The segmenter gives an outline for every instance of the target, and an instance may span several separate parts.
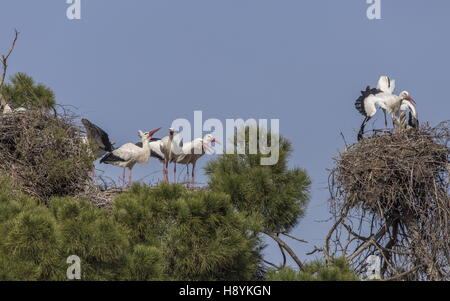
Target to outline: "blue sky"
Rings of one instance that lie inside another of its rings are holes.
[[[0,48],[4,54],[9,45],[15,27],[21,32],[16,50],[10,60],[9,74],[25,72],[54,89],[59,103],[77,106],[79,114],[104,128],[118,144],[137,141],[137,131],[163,127],[164,135],[174,118],[193,119],[194,110],[202,110],[205,118],[217,118],[224,121],[228,118],[279,118],[282,135],[291,140],[295,150],[289,165],[306,168],[313,181],[312,198],[306,215],[294,232],[298,236],[309,241],[309,246],[289,241],[301,258],[316,245],[322,245],[329,223],[319,221],[328,219],[327,169],[333,166],[332,157],[343,148],[342,131],[348,142],[353,142],[363,118],[354,108],[354,101],[366,84],[374,85],[381,74],[389,75],[397,80],[397,92],[407,89],[417,101],[420,120],[435,124],[449,118],[450,104],[446,91],[450,81],[450,37],[447,32],[450,27],[450,1],[382,0],[382,19],[369,21],[366,16],[368,5],[365,0],[334,1],[330,0],[126,0],[118,1],[96,0],[82,0],[82,20],[71,21],[66,18],[66,0],[2,0],[0,15]],[[159,178],[160,164],[154,161],[148,165],[135,168],[135,180],[147,176],[146,181]],[[99,166],[107,175],[116,178],[121,170],[112,166]],[[279,261],[278,248],[270,246],[265,252],[270,260]],[[377,115],[375,126],[382,126],[382,115]],[[199,168],[211,158],[203,158]]]

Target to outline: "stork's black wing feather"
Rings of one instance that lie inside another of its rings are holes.
[[[419,128],[419,120],[412,115],[412,112],[409,112],[409,116],[408,125],[412,127],[413,128]]]
[[[164,157],[160,156],[160,155],[152,150],[151,149],[150,156],[157,159],[161,161],[164,161],[165,160]],[[136,143],[135,144],[135,145],[141,148],[143,147],[143,143],[142,142],[138,142]],[[151,141],[158,141],[162,139],[156,138],[152,138]]]
[[[151,157],[155,158],[161,161],[163,161],[166,159],[160,155],[152,150],[151,149],[151,154],[150,152]]]
[[[90,120],[84,119],[82,119],[82,122],[86,130],[88,139],[91,141],[95,142],[99,147],[101,149],[107,152],[111,152],[114,150],[109,138],[108,134],[102,129],[89,121]]]
[[[124,162],[126,161],[112,153],[107,153],[100,161],[100,163],[103,163],[107,164],[113,162],[117,162],[122,161],[120,162]]]
[[[367,116],[367,112],[365,111],[364,100],[371,95],[376,95],[383,92],[379,89],[375,88],[370,88],[370,86],[367,86],[365,91],[361,91],[361,96],[357,99],[355,103],[355,107],[359,113],[360,112],[363,116]]]
[[[164,157],[160,156],[160,155],[152,150],[151,149],[150,156],[157,159],[161,161],[164,161]],[[135,145],[141,148],[143,147],[143,143],[142,142],[138,142],[136,143],[135,144]],[[153,138],[149,141],[158,141],[162,139],[157,138]]]

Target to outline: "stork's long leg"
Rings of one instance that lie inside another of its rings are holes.
[[[165,159],[164,164],[163,175],[164,173],[164,179],[167,183],[169,182],[168,173],[168,161],[169,160]]]
[[[362,140],[363,139],[364,129],[366,125],[369,121],[372,118],[369,116],[367,116],[364,120],[361,126],[360,130],[358,134],[358,141]]]
[[[132,182],[132,168],[129,168],[129,173],[128,186],[131,186]]]
[[[191,178],[192,182],[192,186],[195,187],[195,167],[196,163],[194,160],[192,170],[192,180]]]
[[[387,114],[385,109],[382,109],[382,110],[384,114],[385,126],[387,129],[388,124],[387,123]]]
[[[175,161],[174,163],[174,183],[177,183],[176,170],[177,165]]]
[[[165,162],[162,162],[162,170],[163,180],[165,180]]]
[[[168,182],[167,181],[166,171],[167,165],[167,160],[164,160],[163,167],[163,177],[164,181]]]
[[[189,183],[190,179],[188,178],[190,178],[189,171],[189,162],[186,166],[187,173],[187,177],[186,181],[189,188]]]
[[[125,185],[125,174],[126,168],[124,167],[123,169],[121,179],[123,188]]]

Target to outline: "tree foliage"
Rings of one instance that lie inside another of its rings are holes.
[[[306,172],[300,168],[288,168],[288,160],[292,152],[291,143],[283,137],[279,137],[279,160],[275,165],[263,166],[259,163],[264,156],[260,150],[255,154],[249,154],[249,141],[250,128],[246,127],[245,132],[245,154],[224,154],[217,159],[209,162],[205,169],[209,180],[208,186],[212,191],[225,193],[229,195],[236,208],[251,215],[258,215],[264,220],[264,231],[273,232],[290,231],[304,214],[309,200],[309,194],[311,182]],[[236,148],[238,144],[237,133],[234,140]],[[267,141],[271,141],[271,134],[267,133]],[[260,129],[260,136],[266,134],[264,130]]]
[[[53,198],[47,206],[39,205],[37,201],[29,197],[13,191],[7,179],[2,179],[0,183],[0,280],[66,280],[66,258],[74,254],[81,258],[83,280],[253,280],[260,261],[257,251],[258,239],[255,233],[258,223],[250,220],[234,210],[228,196],[220,193],[198,192],[190,192],[180,186],[164,185],[157,188],[134,186],[131,191],[120,195],[116,201],[111,214],[90,204],[70,198]]]
[[[39,83],[37,84],[32,77],[24,73],[19,72],[10,77],[10,83],[5,83],[0,91],[7,100],[15,107],[23,107],[27,109],[41,109],[48,110],[54,107],[56,102],[54,92],[49,88],[43,84]]]
[[[305,265],[302,271],[295,270],[288,267],[278,270],[272,269],[268,271],[267,280],[272,281],[358,281],[359,279],[353,270],[344,258],[338,258],[333,260],[331,264],[329,265],[322,261],[314,261]]]

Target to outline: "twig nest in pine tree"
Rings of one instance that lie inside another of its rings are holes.
[[[398,131],[392,133],[376,134],[351,146],[336,159],[336,167],[333,172],[333,187],[338,198],[345,201],[350,208],[358,207],[365,210],[369,210],[381,216],[398,215],[408,216],[425,213],[430,206],[440,206],[448,211],[449,197],[448,193],[449,177],[449,148],[450,130],[447,123],[441,123],[439,127],[433,128],[426,126],[417,130],[413,129]]]
[[[5,175],[11,178],[15,186],[28,194],[36,197],[41,200],[46,200],[53,196],[73,195],[81,191],[89,180],[89,173],[93,167],[93,159],[88,151],[88,146],[83,144],[80,138],[80,128],[74,125],[73,118],[66,114],[58,117],[38,110],[28,110],[26,111],[0,115],[0,176]]]

